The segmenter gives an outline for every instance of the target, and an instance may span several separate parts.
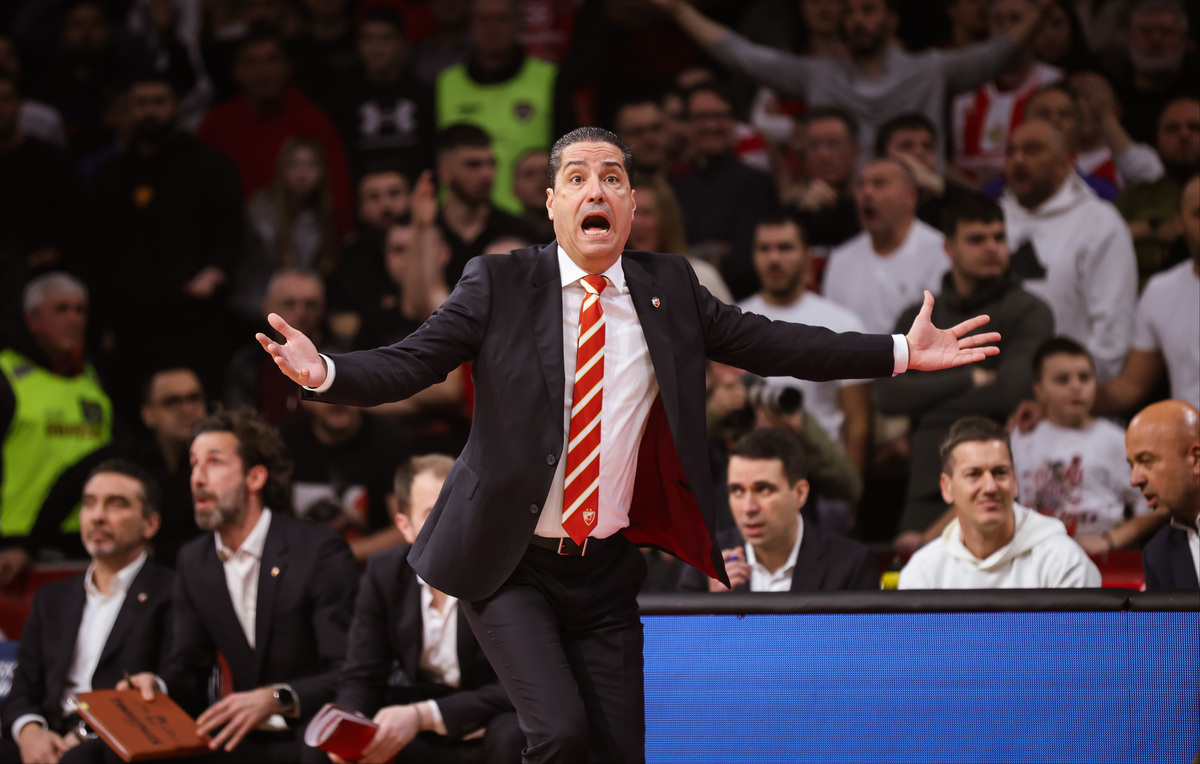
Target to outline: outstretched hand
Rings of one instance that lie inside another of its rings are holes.
[[[948,329],[939,329],[933,325],[931,318],[934,301],[932,294],[927,289],[924,293],[924,302],[906,337],[909,350],[909,369],[926,370],[937,370],[982,361],[985,357],[999,354],[999,348],[988,344],[1001,340],[1000,333],[990,332],[966,337],[969,333],[989,322],[990,318],[985,315],[975,317]]]
[[[276,364],[289,379],[301,386],[318,387],[325,382],[327,374],[325,362],[319,355],[313,342],[303,333],[290,326],[282,317],[274,312],[267,316],[268,322],[284,337],[284,344],[280,345],[262,333],[257,333],[256,338],[262,346],[273,358]]]

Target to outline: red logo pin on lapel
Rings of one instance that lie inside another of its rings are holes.
[[[660,307],[661,302],[659,298],[656,296],[651,299],[652,307],[656,308]]]

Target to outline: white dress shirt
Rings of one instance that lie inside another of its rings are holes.
[[[803,518],[800,517],[795,543],[784,563],[779,569],[773,572],[769,570],[757,560],[753,545],[746,543],[744,549],[747,563],[751,569],[750,592],[790,592],[793,574],[802,540],[804,531]]]
[[[93,690],[92,679],[111,632],[130,587],[147,560],[147,555],[145,551],[132,562],[116,573],[110,583],[110,590],[108,594],[101,593],[94,583],[95,562],[88,567],[84,579],[86,598],[75,643],[74,653],[60,702],[65,716],[73,712],[68,700],[77,694]],[[41,715],[27,714],[18,718],[12,726],[12,736],[15,741],[22,727],[31,722],[35,722],[46,728],[47,722]]]
[[[417,580],[420,586],[423,639],[418,669],[422,676],[429,680],[457,688],[461,680],[461,670],[457,653],[457,628],[458,598],[443,593],[444,599],[441,610],[434,606],[434,589],[418,576]],[[439,706],[434,699],[420,701],[432,719],[432,731],[445,736],[447,732]]]

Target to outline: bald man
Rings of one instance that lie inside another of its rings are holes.
[[[1200,519],[1200,415],[1192,405],[1176,400],[1168,400],[1150,405],[1134,417],[1127,430],[1126,441],[1127,458],[1132,466],[1131,484],[1140,489],[1152,507],[1164,506],[1170,511],[1171,523],[1159,531],[1143,549],[1143,562],[1147,589],[1200,589],[1200,535],[1197,530]]]
[[[1025,288],[1051,305],[1057,330],[1084,345],[1095,359],[1098,379],[1103,382],[1119,374],[1131,345],[1137,286],[1136,261],[1131,234],[1113,205],[1098,198],[1074,170],[1074,161],[1061,134],[1049,121],[1029,120],[1012,132],[1005,159],[1005,191],[1001,199],[1014,271],[1022,278]]]

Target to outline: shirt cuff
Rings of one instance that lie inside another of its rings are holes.
[[[319,354],[326,364],[327,375],[325,380],[320,386],[316,387],[304,386],[304,389],[318,394],[326,392],[333,384],[336,373],[335,365],[331,358],[323,354]]]
[[[151,674],[154,680],[157,688],[160,693],[164,695],[169,695],[167,686],[162,678],[155,674]]]
[[[48,729],[48,725],[44,717],[36,714],[24,714],[16,719],[11,728],[11,734],[14,742],[18,740],[21,729],[29,723],[36,723],[43,729]]]
[[[432,700],[421,701],[425,708],[429,713],[432,725],[431,731],[443,736],[448,734],[440,709],[436,701]]]
[[[893,334],[892,337],[894,345],[894,365],[892,377],[908,371],[909,357],[909,349],[905,335],[901,334]]]

